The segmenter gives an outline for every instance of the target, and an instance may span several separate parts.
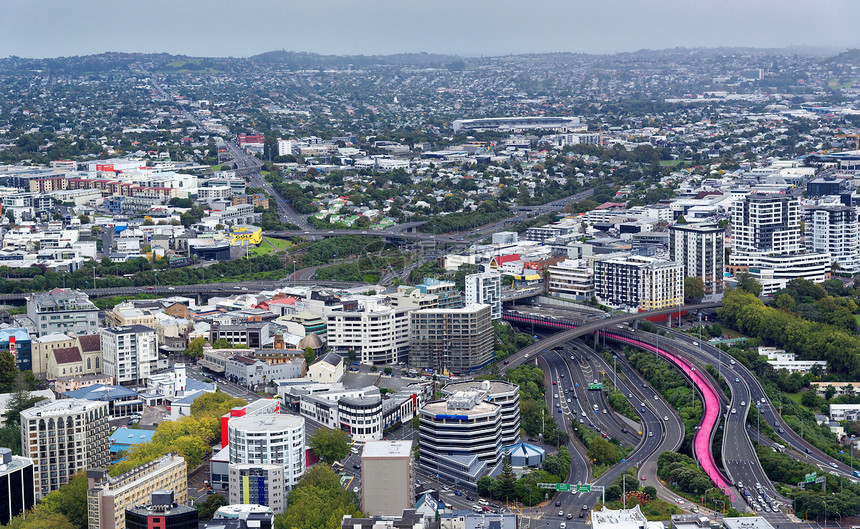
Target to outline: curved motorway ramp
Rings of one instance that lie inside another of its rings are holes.
[[[620,336],[608,334],[607,337],[657,353],[678,367],[689,378],[702,394],[705,403],[703,419],[699,429],[694,438],[694,450],[700,464],[713,483],[722,490],[734,501],[734,496],[727,481],[716,465],[711,450],[711,437],[721,410],[721,406],[715,390],[705,378],[701,376],[697,369],[688,361],[673,354],[640,341]]]

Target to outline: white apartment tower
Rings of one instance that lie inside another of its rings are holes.
[[[843,205],[816,206],[807,210],[807,217],[805,239],[806,248],[811,252],[830,254],[832,262],[837,263],[841,271],[853,274],[860,272],[860,239],[858,235],[858,214],[854,209]]]
[[[21,412],[22,455],[33,460],[35,481],[36,498],[40,500],[50,492],[65,484],[75,473],[98,467],[103,467],[110,463],[110,440],[108,403],[77,399],[63,399],[44,403]]]
[[[602,302],[612,306],[620,307],[625,306],[629,309],[654,310],[681,305],[683,301],[683,264],[649,257],[630,256],[625,258],[617,258],[594,261],[594,285],[596,297]]]
[[[329,349],[340,354],[354,349],[362,363],[375,364],[393,364],[403,361],[409,350],[410,330],[410,308],[402,307],[390,307],[380,299],[368,298],[357,302],[349,309],[334,310],[327,314],[327,337]]]
[[[800,239],[800,207],[798,198],[781,194],[751,194],[733,203],[730,208],[735,253],[758,253],[787,254],[803,250]]]
[[[151,373],[155,372],[158,358],[158,343],[156,330],[143,325],[130,325],[100,329],[103,372],[107,375],[113,376],[118,384],[145,384]]]
[[[693,224],[689,225],[677,224],[670,227],[669,248],[669,259],[683,265],[685,276],[699,278],[703,281],[706,295],[718,296],[724,292],[724,246],[725,230],[714,224]]]
[[[465,304],[486,304],[491,306],[491,320],[497,320],[502,318],[502,299],[501,274],[497,272],[485,272],[483,273],[470,274],[465,276]]]
[[[801,239],[799,198],[781,194],[750,194],[735,201],[730,207],[732,236],[734,243],[729,259],[728,271],[732,274],[748,271],[763,285],[762,294],[770,294],[783,287],[793,278],[803,278],[813,282],[821,282],[829,278],[831,259],[829,253],[814,253],[806,251]]]
[[[284,487],[291,491],[305,471],[305,419],[299,416],[278,414],[237,417],[232,418],[228,425],[229,464],[268,465],[281,465],[284,469]]]

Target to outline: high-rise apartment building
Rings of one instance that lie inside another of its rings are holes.
[[[414,481],[412,441],[373,441],[365,444],[361,457],[362,477],[361,502],[362,511],[375,516],[395,516],[407,509],[413,508]]]
[[[811,252],[829,254],[832,261],[837,264],[840,271],[851,274],[860,273],[860,245],[858,215],[854,208],[841,205],[829,205],[827,206],[815,206],[806,210],[805,237],[805,245],[807,250]]]
[[[594,280],[595,296],[602,302],[611,306],[650,310],[678,306],[683,303],[683,264],[649,257],[629,256],[629,257],[600,260],[594,262]]]
[[[128,326],[102,328],[100,332],[104,374],[113,376],[117,384],[133,384],[138,385],[146,382],[151,373],[155,373],[158,357],[158,347],[157,330],[141,325],[130,325]]]
[[[677,224],[669,227],[669,260],[682,263],[685,277],[696,277],[702,280],[707,296],[718,296],[724,292],[724,253],[725,230],[714,224]]]
[[[490,315],[490,304],[470,304],[460,309],[428,309],[416,310],[411,313],[410,363],[413,367],[430,368],[441,373],[469,374],[481,368],[493,360],[494,356],[493,343],[493,331]]]
[[[232,417],[228,424],[229,452],[229,461],[230,465],[241,464],[276,464],[284,467],[284,487],[291,491],[305,471],[305,419],[298,416],[281,414]]]
[[[33,460],[25,457],[13,456],[11,450],[7,448],[0,448],[0,525],[6,525],[10,519],[33,507],[35,503],[35,489]]]
[[[176,491],[176,501],[186,503],[188,499],[187,466],[185,459],[177,454],[168,454],[156,460],[142,465],[112,479],[104,468],[88,470],[87,475],[89,483],[87,495],[88,515],[88,529],[122,529],[127,527],[126,513],[128,509],[147,504],[157,491],[167,489]]]
[[[85,293],[75,290],[65,290],[56,288],[48,292],[31,294],[27,298],[27,316],[34,322],[38,336],[43,336],[54,333],[61,333],[70,336],[93,334],[98,333],[99,309],[89,299]]]
[[[406,307],[391,307],[378,298],[366,298],[341,309],[330,311],[327,315],[327,337],[329,350],[343,354],[351,350],[356,352],[360,362],[371,364],[395,364],[404,360],[409,350],[409,313],[411,309]]]
[[[483,272],[485,273],[470,274],[465,276],[465,304],[470,304],[481,303],[490,305],[491,309],[491,320],[497,320],[502,318],[502,299],[501,274],[497,272]]]
[[[742,272],[749,272],[763,285],[762,294],[769,294],[785,286],[790,279],[801,278],[818,283],[829,278],[831,259],[830,254],[807,252],[801,240],[799,198],[782,194],[750,194],[735,201],[730,207],[733,245],[729,258],[728,271],[733,275]]]
[[[97,402],[80,399],[63,399],[37,405],[21,412],[21,428],[23,455],[33,460],[37,499],[41,500],[44,496],[68,482],[75,473],[93,468],[106,466],[110,461],[109,407],[107,402]]]

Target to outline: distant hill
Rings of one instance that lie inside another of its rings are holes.
[[[447,67],[452,64],[463,62],[462,58],[456,56],[424,53],[408,53],[388,55],[353,55],[341,56],[279,50],[264,53],[250,57],[250,61],[269,64],[278,64],[293,69],[332,67],[384,65],[432,67]]]
[[[827,62],[831,64],[842,63],[852,63],[860,65],[860,49],[852,49],[841,53],[835,56],[828,59]]]

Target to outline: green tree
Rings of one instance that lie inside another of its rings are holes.
[[[185,351],[183,351],[182,355],[189,358],[199,358],[203,356],[203,348],[207,341],[206,338],[201,336],[193,339],[189,342],[188,346]]]
[[[350,438],[344,431],[340,430],[325,428],[319,428],[311,437],[309,441],[309,445],[315,454],[327,463],[331,464],[335,461],[343,459],[349,452]]]
[[[202,502],[196,504],[198,511],[198,519],[204,521],[211,520],[218,508],[229,504],[229,501],[222,494],[211,494]]]
[[[515,497],[515,488],[516,478],[513,472],[510,455],[506,450],[504,455],[502,471],[501,472],[496,480],[497,484],[496,497],[500,499],[511,499]]]
[[[48,513],[64,515],[75,527],[85,528],[88,524],[87,499],[88,481],[85,473],[78,473],[66,484],[45,496],[40,507]]]
[[[8,393],[13,391],[16,378],[17,378],[19,371],[15,364],[14,358],[8,350],[0,351],[0,393]]]
[[[345,490],[340,485],[340,478],[327,465],[317,465],[306,472],[297,485],[288,495],[288,506],[284,514],[276,516],[274,525],[275,529],[339,529],[344,515],[360,516],[361,512],[356,503],[356,495]]]
[[[62,514],[49,512],[44,509],[38,507],[27,513],[25,518],[21,515],[15,517],[5,526],[9,529],[43,529],[47,528],[56,529],[82,529],[86,528],[86,524],[82,525],[78,525],[71,522],[67,517]]]
[[[789,293],[785,292],[778,295],[773,305],[777,308],[792,310],[795,308],[796,303],[794,299]]]
[[[616,447],[611,443],[605,439],[601,438],[597,438],[589,445],[588,456],[599,465],[614,464],[618,462],[618,452]]]
[[[89,216],[83,214],[78,216],[78,220],[83,224],[90,224],[91,220]]]
[[[316,354],[313,348],[309,347],[306,347],[304,351],[305,361],[306,359],[306,365],[309,366],[313,363],[316,357]]]
[[[685,301],[689,303],[703,299],[705,295],[705,289],[703,281],[700,277],[696,277],[686,276],[684,279],[684,291]]]
[[[738,288],[744,291],[754,295],[757,297],[761,294],[762,288],[761,284],[750,274],[747,272],[742,272],[736,276]]]

